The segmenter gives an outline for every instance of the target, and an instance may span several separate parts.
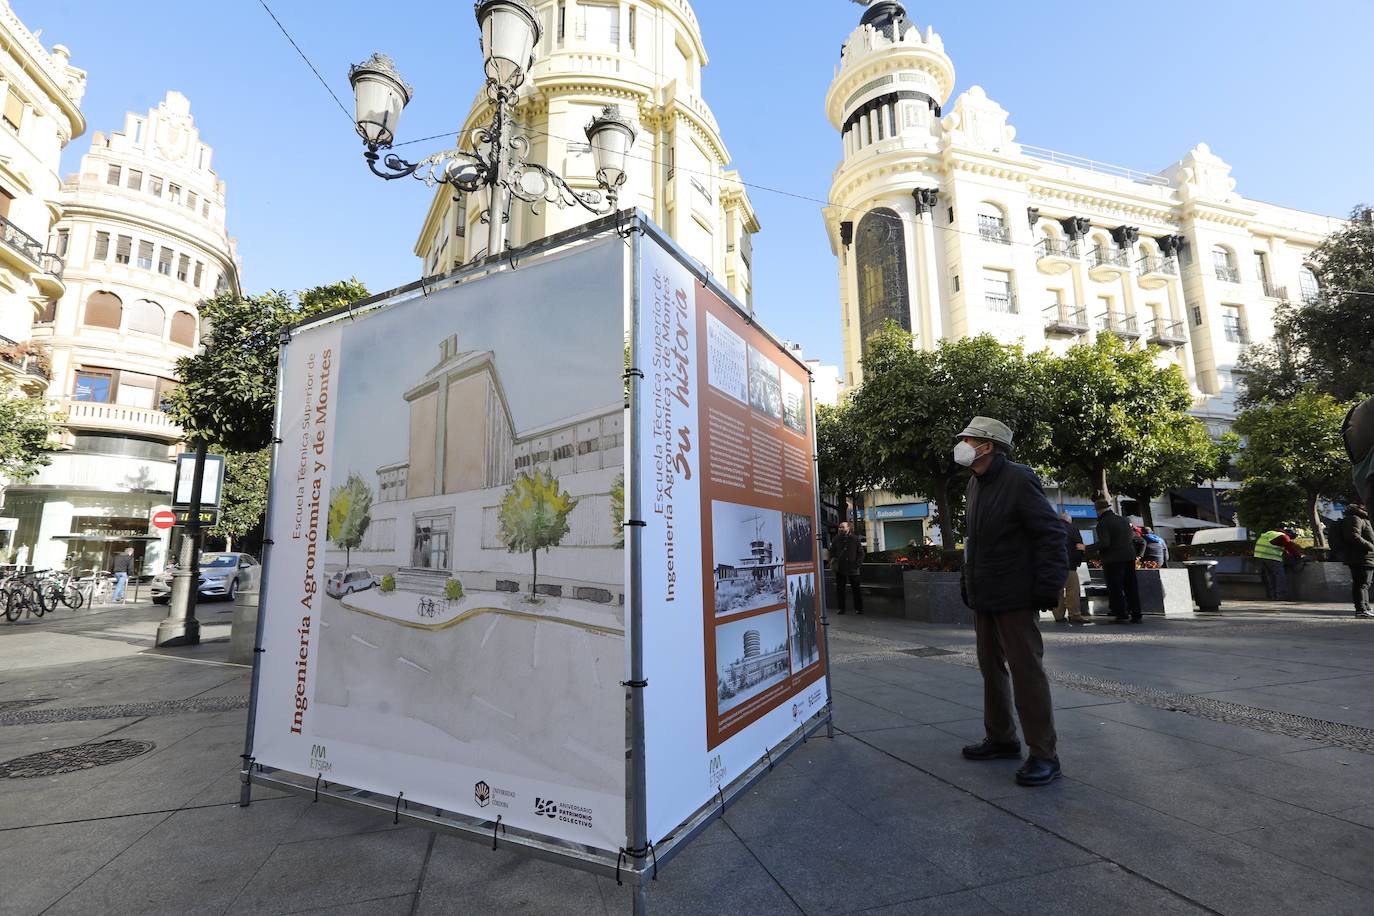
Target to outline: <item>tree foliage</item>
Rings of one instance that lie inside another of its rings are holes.
[[[1256,497],[1245,492],[1253,487],[1255,492],[1279,493],[1285,483],[1302,493],[1306,504],[1306,516],[1319,546],[1324,546],[1324,537],[1317,510],[1320,497],[1337,498],[1346,496],[1352,489],[1349,460],[1340,433],[1342,421],[1353,404],[1340,401],[1310,385],[1286,400],[1264,404],[1245,410],[1237,419],[1233,428],[1248,439],[1235,464],[1246,480],[1238,506],[1250,506],[1254,515]]]
[[[968,473],[952,460],[955,437],[975,415],[994,417],[1007,424],[1014,432],[1017,458],[1035,464],[1043,454],[1044,435],[1036,421],[1038,392],[1031,382],[1037,357],[1027,357],[1019,346],[1002,344],[989,335],[940,342],[935,350],[915,349],[911,335],[891,323],[870,341],[863,361],[864,383],[853,397],[853,408],[868,442],[864,451],[880,484],[897,492],[928,494],[936,503],[943,542],[951,546],[962,520],[963,480]]]
[[[844,401],[836,407],[822,404],[816,406],[816,430],[819,486],[822,494],[836,498],[847,519],[849,501],[858,494],[877,485],[878,481],[873,465],[867,453],[867,433],[851,401]]]
[[[327,521],[327,537],[338,547],[346,550],[346,566],[351,564],[351,550],[359,548],[370,524],[373,495],[371,488],[362,476],[355,472],[349,474],[345,482],[331,489]]]
[[[1109,498],[1108,470],[1126,467],[1137,452],[1144,452],[1143,470],[1155,464],[1148,456],[1166,443],[1171,430],[1179,429],[1192,401],[1189,386],[1177,366],[1157,366],[1154,348],[1132,349],[1112,334],[1102,334],[1091,344],[1074,345],[1062,356],[1041,362],[1039,384],[1049,439],[1049,461],[1061,483],[1100,498]]]
[[[50,463],[49,453],[59,428],[49,403],[45,399],[29,397],[11,386],[0,386],[0,486],[5,482],[19,482],[29,479],[40,469]]]
[[[1154,497],[1168,491],[1196,486],[1204,480],[1215,479],[1228,462],[1237,438],[1230,434],[1221,444],[1212,439],[1203,423],[1190,415],[1180,413],[1140,438],[1125,460],[1108,472],[1108,479],[1118,492],[1128,495],[1138,503],[1145,525],[1154,525],[1150,503]]]
[[[1243,354],[1239,364],[1246,372],[1239,402],[1243,408],[1291,397],[1310,385],[1343,401],[1374,392],[1374,289],[1374,225],[1365,206],[1356,207],[1348,224],[1325,239],[1312,255],[1310,265],[1319,282],[1321,293],[1313,302],[1282,305],[1276,312],[1273,340],[1254,345]]]
[[[176,370],[182,384],[167,400],[164,408],[191,438],[229,452],[255,452],[271,443],[281,331],[302,320],[368,295],[365,287],[355,279],[318,287],[299,293],[297,303],[280,291],[245,297],[226,292],[201,303],[200,318],[209,329],[202,335],[202,352],[178,360]]]
[[[270,463],[270,449],[263,449],[255,452],[239,453],[230,452],[226,455],[219,521],[207,533],[211,536],[225,538],[225,550],[232,550],[234,541],[244,538],[261,524],[267,506]]]
[[[537,568],[538,550],[557,546],[569,532],[568,517],[579,501],[560,488],[559,481],[552,475],[537,469],[518,476],[502,499],[498,512],[500,536],[509,551],[513,553],[530,552],[533,568],[531,596],[537,593]]]
[[[1240,489],[1233,491],[1231,498],[1235,504],[1239,523],[1247,527],[1251,532],[1258,533],[1297,523],[1304,517],[1306,498],[1302,489],[1285,479],[1253,478],[1246,481]]]

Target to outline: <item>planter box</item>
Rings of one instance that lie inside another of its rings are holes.
[[[1142,613],[1170,617],[1191,617],[1194,613],[1194,605],[1186,567],[1159,569],[1139,569],[1136,573]],[[1091,585],[1105,586],[1105,575],[1103,571],[1094,569],[1092,573]],[[1093,603],[1098,616],[1110,615],[1108,604],[1101,599]]]
[[[975,613],[964,605],[960,592],[961,574],[956,572],[917,571],[905,571],[902,576],[904,597],[904,616],[908,619],[940,624],[973,624]]]
[[[1304,564],[1301,568],[1288,570],[1290,599],[1310,603],[1328,602],[1348,604],[1353,608],[1351,575],[1348,567],[1341,563],[1326,561],[1315,561]]]

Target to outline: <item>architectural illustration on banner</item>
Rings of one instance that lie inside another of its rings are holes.
[[[782,609],[725,623],[716,627],[717,691],[718,713],[723,714],[752,698],[787,680],[790,675],[787,614]]]
[[[714,388],[744,404],[749,404],[746,346],[742,338],[729,329],[718,318],[708,313],[706,317],[707,336],[708,383]]]
[[[775,419],[781,419],[783,415],[783,401],[781,385],[779,379],[780,370],[776,364],[751,345],[748,349],[749,393],[751,406],[756,410]]]
[[[791,666],[794,674],[819,661],[819,640],[817,622],[817,595],[814,572],[787,576],[787,589],[790,631]]]
[[[782,543],[782,512],[715,500],[712,504],[712,521],[714,584],[714,612],[717,617],[779,605],[785,603],[784,560],[779,550]]]
[[[783,420],[786,427],[799,434],[805,435],[808,429],[806,414],[807,408],[805,392],[802,383],[786,372],[782,376],[781,394],[783,410]]]
[[[616,795],[624,778],[624,551],[613,506],[623,503],[624,408],[620,398],[621,303],[567,304],[567,324],[491,317],[481,300],[456,290],[367,318],[344,334],[338,405],[341,417],[328,515],[330,550],[318,673],[311,710],[316,736],[477,767],[554,786]],[[426,372],[410,369],[419,353],[432,353],[436,360]],[[549,392],[548,378],[559,378],[558,392]]]

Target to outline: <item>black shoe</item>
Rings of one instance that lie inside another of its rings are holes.
[[[837,610],[837,614],[842,615],[846,614],[846,611],[843,609]]]
[[[1114,624],[1125,624],[1129,622],[1129,617],[1123,616],[1119,617],[1111,617],[1104,621],[1105,623]]]
[[[1016,773],[1016,781],[1019,785],[1032,787],[1047,785],[1063,775],[1058,760],[1043,760],[1031,755]]]
[[[966,760],[1020,759],[1021,749],[1019,742],[996,742],[989,739],[985,739],[978,744],[966,746],[962,749],[962,755]]]
[[[1132,624],[1142,624],[1143,619],[1139,617],[1134,617],[1136,618],[1131,618],[1129,622]]]

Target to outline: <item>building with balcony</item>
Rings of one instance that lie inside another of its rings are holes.
[[[79,108],[86,84],[86,73],[70,65],[68,49],[55,44],[50,51],[21,22],[5,0],[0,0],[0,105],[0,258],[0,378],[32,395],[44,391],[48,384],[47,354],[30,342],[31,321],[64,293],[63,260],[52,248],[50,230],[61,215],[59,159],[66,144],[85,131],[86,123]]]
[[[199,302],[221,290],[239,290],[235,246],[225,229],[225,186],[213,170],[212,150],[199,135],[185,95],[171,91],[152,110],[126,114],[122,130],[95,134],[77,172],[61,184],[61,217],[53,231],[54,251],[65,260],[64,289],[34,320],[32,338],[51,352],[51,378],[47,392],[65,418],[64,449],[27,484],[9,489],[5,514],[19,520],[14,543],[36,567],[101,566],[118,550],[132,545],[145,570],[160,571],[166,555],[167,533],[150,528],[150,514],[169,504],[180,431],[159,408],[162,400],[176,385],[175,362],[197,351],[200,329]]]
[[[1229,165],[1202,143],[1156,174],[1136,171],[1018,143],[1007,112],[976,85],[952,99],[955,66],[934,28],[919,29],[899,1],[872,2],[844,44],[825,103],[827,116],[842,138],[842,159],[835,171],[824,222],[840,271],[845,383],[858,384],[865,342],[890,319],[914,334],[918,346],[933,348],[940,339],[990,333],[1005,341],[1058,351],[1105,333],[1158,349],[1159,362],[1178,364],[1194,389],[1195,412],[1218,435],[1235,416],[1236,361],[1245,344],[1271,336],[1275,309],[1294,290],[1307,299],[1320,294],[1306,259],[1323,238],[1343,225],[1342,220],[1250,200],[1239,194]]]
[[[701,71],[708,59],[695,13],[687,0],[534,0],[543,31],[530,77],[520,89],[514,117],[519,132],[530,140],[529,159],[558,172],[577,190],[597,188],[593,159],[583,128],[607,105],[617,105],[639,131],[628,160],[626,184],[620,190],[620,207],[644,209],[690,256],[697,258],[741,303],[752,303],[752,237],[760,228],[753,206],[727,151],[714,115],[701,94]],[[438,187],[413,251],[422,261],[422,276],[434,276],[486,253],[487,231],[481,220],[486,196],[455,194],[450,186]],[[538,215],[517,199],[509,210],[511,248],[576,226],[593,218],[584,208],[541,205]],[[490,121],[491,106],[484,92],[479,92],[458,136],[463,147],[471,149],[472,131]]]

